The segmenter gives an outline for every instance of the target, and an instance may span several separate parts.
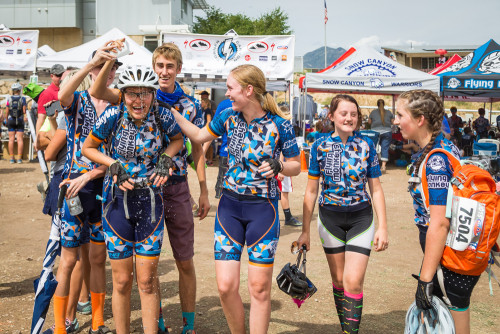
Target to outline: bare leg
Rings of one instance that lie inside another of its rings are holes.
[[[196,274],[193,259],[184,261],[180,261],[176,260],[176,264],[179,272],[179,293],[181,305],[182,312],[195,312],[196,296]]]
[[[72,321],[76,318],[76,308],[82,285],[83,279],[83,271],[81,257],[81,253],[71,274],[68,304],[66,311],[66,318]],[[80,253],[84,250],[80,247]]]
[[[232,334],[242,334],[246,333],[245,326],[245,320],[244,309],[240,294],[239,295],[240,275],[240,261],[219,261],[215,260],[216,278],[221,302],[228,325]]]
[[[143,328],[144,333],[155,334],[158,332],[158,322],[159,316],[158,307],[160,299],[158,294],[157,277],[157,270],[159,257],[144,257],[136,256],[136,269],[138,289],[141,301]]]
[[[24,145],[23,136],[23,132],[16,132],[17,142],[18,147],[18,151],[19,159],[22,159]]]
[[[89,301],[89,297],[90,291],[89,287],[90,285],[90,271],[91,271],[89,255],[89,248],[90,248],[89,244],[85,244],[81,246],[80,260],[82,265],[83,277],[83,283],[80,292],[79,302],[85,303]]]
[[[12,131],[9,131],[8,133],[9,137],[9,141],[8,146],[9,156],[10,154],[12,160],[14,157],[14,146],[15,136],[16,132]]]
[[[456,330],[456,334],[470,334],[470,310],[468,309],[465,311],[456,311],[450,310],[450,312],[454,320]]]
[[[133,259],[131,256],[130,258],[118,260],[111,260],[113,287],[112,303],[113,317],[115,322],[116,332],[118,334],[126,334],[130,333],[130,301],[133,278]]]
[[[249,264],[248,269],[248,286],[250,294],[251,303],[250,312],[250,317],[249,321],[251,334],[267,333],[270,321],[271,305],[271,296],[270,298],[273,267],[262,267]]]

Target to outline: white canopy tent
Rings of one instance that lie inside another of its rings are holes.
[[[387,95],[396,95],[408,90],[415,89],[427,89],[439,93],[440,89],[440,82],[438,77],[405,66],[394,61],[373,49],[369,47],[359,47],[354,53],[336,66],[327,71],[320,73],[306,73],[305,86],[306,92],[318,91],[378,94]]]
[[[104,45],[107,41],[125,38],[128,43],[132,54],[120,58],[120,61],[125,65],[141,65],[152,66],[152,53],[148,50],[138,44],[118,29],[114,28],[105,34],[93,40],[79,46],[58,52],[54,54],[37,58],[37,68],[49,68],[55,64],[60,64],[67,68],[69,66],[80,68],[84,66],[89,61],[89,57],[93,51]]]

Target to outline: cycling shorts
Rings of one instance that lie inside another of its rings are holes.
[[[105,209],[103,217],[103,227],[106,245],[111,260],[130,258],[134,255],[144,257],[156,257],[160,255],[163,239],[164,226],[163,207],[161,192],[159,188],[153,188],[154,201],[151,197],[150,188],[135,189],[126,193],[114,186],[114,195],[112,191],[108,192],[106,200],[104,205]]]
[[[334,254],[348,251],[360,253],[369,256],[371,251],[375,231],[373,219],[373,213],[371,205],[360,210],[349,212],[332,211],[324,205],[319,207],[318,222],[318,231],[324,250],[326,254]]]
[[[278,201],[250,195],[240,195],[226,189],[224,189],[217,211],[214,232],[214,247],[215,259],[225,261],[231,260],[240,261],[242,250],[246,242],[250,265],[268,267],[273,266],[276,251],[279,238],[280,230],[278,207]]]

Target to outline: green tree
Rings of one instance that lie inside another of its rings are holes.
[[[278,7],[267,13],[262,14],[259,18],[253,19],[241,13],[235,14],[227,14],[222,12],[222,10],[211,5],[205,12],[207,17],[196,16],[193,28],[193,33],[222,35],[232,28],[240,35],[287,35],[293,32],[288,24],[288,14]]]

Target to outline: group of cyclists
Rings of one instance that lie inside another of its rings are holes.
[[[143,330],[146,334],[169,331],[163,326],[161,298],[157,268],[166,229],[179,273],[179,290],[184,327],[182,333],[195,333],[196,277],[194,265],[194,219],[187,180],[186,141],[190,139],[195,167],[200,186],[198,217],[204,219],[210,210],[202,144],[227,134],[227,170],[218,183],[221,187],[214,228],[214,253],[216,278],[221,304],[231,333],[246,333],[245,312],[240,292],[241,255],[246,244],[248,257],[248,288],[250,296],[249,328],[251,333],[267,333],[270,321],[273,266],[280,235],[278,175],[291,177],[300,174],[299,150],[290,117],[282,111],[266,88],[266,79],[262,71],[254,65],[239,65],[228,74],[226,97],[232,102],[205,125],[198,101],[184,92],[176,79],[182,68],[182,53],[175,44],[165,43],[153,52],[152,66],[129,66],[121,71],[116,88],[110,88],[118,68],[123,64],[113,55],[123,47],[122,40],[111,41],[93,53],[84,68],[61,75],[63,82],[57,96],[63,110],[48,119],[57,130],[46,147],[50,159],[60,161],[49,188],[47,213],[54,214],[54,201],[60,188],[67,187],[66,200],[62,209],[61,257],[56,279],[59,283],[54,296],[54,327],[48,329],[48,333],[67,333],[78,329],[75,311],[80,302],[88,301],[88,293],[80,293],[82,281],[90,293],[92,320],[90,333],[109,333],[110,329],[104,325],[105,275],[106,253],[111,261],[113,289],[112,302],[113,319],[117,333],[130,333],[131,292],[135,272],[141,303]],[[331,275],[333,300],[343,333],[357,333],[361,324],[364,279],[372,247],[377,253],[389,247],[385,198],[380,179],[382,172],[373,142],[358,131],[361,124],[361,112],[356,100],[350,95],[337,95],[332,99],[327,117],[334,125],[334,131],[316,140],[311,146],[307,186],[304,196],[302,233],[296,237],[298,244],[310,250],[311,224],[316,200],[319,206],[317,227]],[[417,90],[402,94],[398,100],[394,123],[400,127],[403,137],[417,142],[421,150],[415,155],[415,171],[432,148],[442,147],[456,154],[457,148],[440,134],[443,104],[434,92]],[[429,189],[430,214],[424,207],[416,186],[411,190],[424,258],[416,295],[417,302],[425,309],[430,289],[426,288],[433,279],[444,244],[443,235],[450,224],[444,215],[443,189]],[[468,310],[470,295],[477,279],[470,279],[457,289],[454,283],[457,278],[451,271],[445,275],[445,285],[455,297],[452,315],[458,324],[456,333],[468,333]],[[450,181],[451,173],[446,155],[435,153],[442,166],[437,169],[435,164],[426,170]],[[82,206],[76,215],[74,204],[77,197]],[[374,227],[374,211],[377,216],[378,228]]]

